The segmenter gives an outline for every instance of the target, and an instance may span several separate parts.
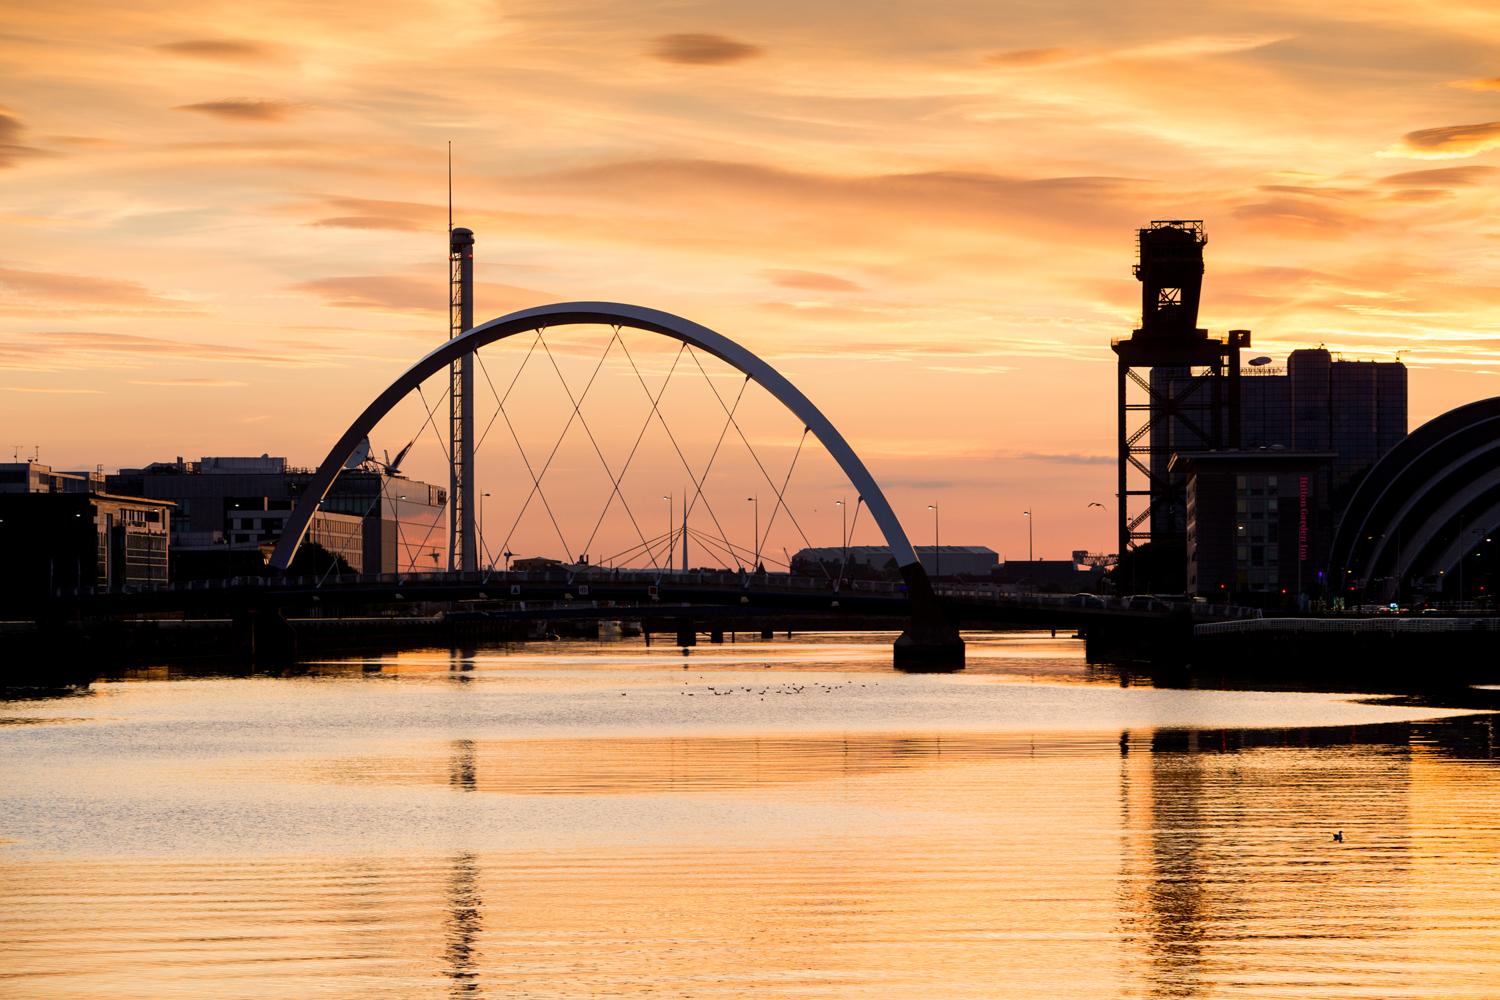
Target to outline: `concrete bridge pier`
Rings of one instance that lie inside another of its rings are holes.
[[[924,569],[919,562],[901,568],[907,588],[911,618],[907,628],[893,644],[893,662],[896,669],[907,672],[955,672],[965,668],[965,645],[959,634],[957,624],[938,598]]]
[[[684,648],[697,646],[697,634],[695,623],[690,619],[678,619],[676,645]]]
[[[724,630],[720,628],[721,629],[714,629],[710,631],[710,644],[724,644]]]
[[[251,663],[286,663],[295,660],[297,643],[294,631],[279,608],[245,607],[236,611],[232,618],[232,629],[236,646]]]

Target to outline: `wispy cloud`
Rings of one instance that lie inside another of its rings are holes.
[[[244,61],[266,59],[279,53],[278,47],[262,42],[247,39],[201,38],[162,43],[154,46],[155,50],[169,54],[214,60]]]
[[[1117,460],[1115,456],[1106,454],[1030,452],[1016,452],[1002,457],[1023,461],[1068,465],[1114,465]]]
[[[655,58],[667,62],[691,65],[720,65],[742,61],[762,55],[763,51],[760,47],[716,34],[706,33],[678,33],[658,36],[653,42],[650,51]]]
[[[830,274],[820,272],[786,269],[768,269],[763,272],[772,283],[782,287],[814,291],[853,292],[862,290],[862,286],[850,280]]]
[[[32,394],[61,395],[87,395],[102,394],[102,390],[85,388],[67,387],[8,386],[4,386],[5,391]]]
[[[404,201],[373,199],[339,196],[325,196],[313,202],[288,206],[288,211],[317,216],[305,224],[313,227],[364,230],[384,230],[402,232],[432,231],[443,224],[443,208],[439,205]]]
[[[112,367],[141,367],[167,360],[228,364],[241,363],[294,367],[320,366],[328,363],[327,351],[307,349],[280,352],[200,341],[190,341],[136,334],[95,331],[41,331],[21,335],[8,341],[0,341],[0,357],[24,360],[29,357],[37,359],[37,365],[0,365],[33,370],[42,365],[55,370],[61,367],[95,367],[100,359]],[[170,384],[186,384],[174,379]],[[89,359],[96,359],[95,364],[88,364]]]
[[[1029,67],[1060,62],[1073,57],[1077,54],[1071,49],[1060,47],[1009,50],[992,53],[984,57],[985,62],[992,65],[1008,67]]]
[[[1487,182],[1496,174],[1500,172],[1500,168],[1483,165],[1465,166],[1403,172],[1381,178],[1381,184],[1403,187],[1430,188],[1439,187],[1465,187]]]
[[[0,296],[0,313],[21,314],[61,314],[81,312],[111,312],[115,311],[183,313],[196,311],[193,304],[152,291],[137,282],[83,275],[0,268],[0,292],[9,293]]]
[[[248,383],[238,380],[201,377],[182,377],[180,378],[169,378],[130,380],[130,384],[150,386],[169,387],[205,388],[223,388],[243,386]]]
[[[306,109],[306,105],[296,102],[280,100],[226,99],[175,106],[175,110],[194,112],[232,121],[270,123],[279,123]]]
[[[22,140],[25,128],[20,118],[4,107],[0,107],[0,169],[15,166],[17,162],[25,158],[48,155],[46,151],[25,144]]]
[[[447,282],[441,275],[425,278],[391,275],[327,277],[300,282],[292,286],[293,290],[322,299],[326,305],[338,308],[409,314],[446,315],[448,299]],[[476,285],[476,298],[482,298],[487,311],[496,315],[516,309],[538,305],[557,298],[539,290],[497,283],[481,282]]]
[[[1500,146],[1500,120],[1472,124],[1438,127],[1408,132],[1388,154],[1418,158],[1464,158],[1474,156]]]

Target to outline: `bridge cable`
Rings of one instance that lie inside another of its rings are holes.
[[[750,377],[747,373],[742,380],[733,405],[728,412],[728,417],[720,431],[717,441],[704,469],[702,476],[695,485],[695,494],[688,507],[685,519],[699,499],[703,499],[703,487],[721,449],[734,416],[751,381]],[[713,385],[696,354],[689,345],[688,352],[712,390]],[[738,568],[743,567],[732,545],[729,550]]]
[[[847,534],[843,541],[843,549],[838,578],[835,584],[835,590],[841,589],[848,564],[852,538],[857,527],[860,512],[864,504],[863,496],[858,496],[856,504],[856,508]]]
[[[598,520],[583,547],[582,552],[588,553],[595,536],[615,497],[619,497],[622,507],[641,540],[645,541],[644,535],[619,485],[628,467],[628,461],[616,477],[581,411],[581,399],[575,399],[550,348],[543,342],[543,347],[573,407],[574,412],[583,428],[612,485],[612,492],[607,498]],[[619,329],[617,326],[598,364],[602,366],[614,344],[620,340]]]
[[[601,356],[578,398],[574,413],[570,415],[543,465],[540,474],[534,471],[520,444],[520,440],[508,415],[503,406],[499,410],[510,429],[533,481],[532,489],[520,510],[504,542],[507,547],[533,497],[539,495],[570,562],[574,562],[574,557],[541,486],[541,479],[546,475],[575,419],[580,416],[578,408],[589,393],[605,360],[605,356]],[[545,350],[544,328],[540,328],[538,339],[542,341]]]
[[[537,336],[532,343],[517,369],[503,397],[495,390],[494,382],[490,378],[481,356],[477,350],[473,352],[473,356],[479,360],[480,367],[483,372],[497,403],[497,410],[491,417],[475,446],[476,453],[478,452],[499,414],[499,409],[508,398],[526,365],[537,343],[541,338],[541,327],[537,332]]]
[[[416,387],[419,396],[425,409],[427,409],[427,425],[431,427],[435,436],[437,437],[446,462],[451,465],[452,459],[447,444],[443,439],[432,418],[432,413],[435,412],[436,406],[441,404],[446,395],[440,398],[432,408],[428,409],[426,405],[427,402],[420,383]]]
[[[648,430],[651,424],[651,419],[654,413],[648,413],[647,417],[640,430],[628,456],[624,465],[621,470],[620,479],[622,481],[626,471],[631,463],[647,430]],[[702,496],[702,486],[712,466],[714,460],[714,456],[710,456],[708,465],[705,469],[702,477],[694,476],[689,468],[690,477],[694,480],[696,492],[692,502],[688,504],[688,508],[684,515],[685,519],[691,512],[692,507],[696,505],[696,501]],[[608,501],[605,508],[601,513],[600,517],[595,526],[594,532],[596,534],[608,509]],[[680,348],[676,359],[674,359],[674,365],[668,376],[668,382],[675,371],[677,363],[680,359],[683,349]],[[653,410],[656,402],[657,404],[664,394],[667,382],[664,382],[662,388],[653,401]],[[720,438],[720,443],[728,428],[727,422],[725,426],[721,431]],[[735,557],[736,566],[740,566],[739,558]],[[719,450],[717,444],[714,452],[715,456]],[[671,531],[674,538],[676,533],[675,528]],[[691,349],[684,345],[684,346],[690,353]],[[624,344],[622,339],[622,349],[625,349]],[[743,395],[743,385],[740,393]],[[591,533],[590,540],[594,537]],[[637,368],[637,373],[639,377],[639,371]],[[733,553],[732,547],[729,551]],[[707,502],[705,499],[705,504],[707,507]]]
[[[723,543],[709,535],[696,529],[690,529],[690,536],[706,545],[710,543],[717,548],[723,548]],[[774,564],[784,566],[790,569],[790,564],[775,559],[762,552],[762,562],[770,561]],[[742,546],[732,544],[732,553],[743,552],[746,556],[748,562],[753,553]]]
[[[475,353],[480,359],[480,368],[497,400],[497,410],[490,422],[492,426],[496,416],[503,417],[533,484],[531,492],[523,503],[511,528],[501,545],[502,552],[508,550],[510,541],[532,498],[539,493],[540,478],[533,468],[511,420],[503,404],[518,379],[538,341],[543,338],[545,326],[537,327],[537,336],[508,388],[504,398],[496,392],[493,381],[489,376],[481,356]],[[564,552],[568,559],[572,561],[571,549],[568,545],[553,511],[543,491],[541,497],[544,508],[563,546]],[[553,448],[553,456],[561,442],[561,436]],[[568,429],[566,425],[562,433],[564,437]]]
[[[694,474],[690,464],[687,460],[659,409],[658,402],[665,390],[666,382],[664,382],[662,391],[652,402],[652,414],[657,418],[689,476],[701,487]],[[622,350],[632,366],[644,392],[651,398],[650,391],[639,368],[628,350],[628,346],[621,340]],[[706,496],[702,501],[722,539],[728,544],[727,535]],[[688,346],[684,340],[679,350],[668,376],[668,382],[676,369],[683,352]],[[651,416],[647,416],[648,424]]]
[[[730,413],[730,421],[767,483],[778,496],[778,502],[785,500],[766,470],[757,453],[737,421]],[[787,507],[787,514],[806,546],[812,547],[811,542],[792,511]],[[721,406],[728,413],[728,409],[717,389],[710,380],[710,387]],[[825,576],[832,578],[824,566]],[[804,440],[808,430],[804,426]],[[799,441],[799,453],[801,445]],[[793,466],[796,460],[794,456]]]
[[[799,441],[789,466],[781,488],[777,493],[777,503],[767,524],[763,539],[768,539],[771,529],[780,510],[785,509],[789,518],[793,517],[791,511],[785,500],[784,492],[788,485],[798,460],[807,436],[810,432],[810,428],[804,427],[804,432]],[[832,576],[828,572],[827,567],[822,566],[825,577],[831,580]],[[803,538],[805,544],[811,549],[811,544],[804,533]],[[823,566],[820,559],[819,565]]]

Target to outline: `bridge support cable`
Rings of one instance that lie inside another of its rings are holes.
[[[634,448],[623,465],[618,475],[612,470],[587,421],[581,411],[582,396],[575,398],[557,362],[544,340],[542,346],[573,408],[573,412],[586,434],[606,474],[610,478],[612,491],[607,498],[595,525],[581,551],[587,553],[615,498],[619,498],[621,505],[638,536],[644,541],[644,535],[620,487],[622,481],[634,456]],[[613,345],[621,340],[619,327],[615,326],[599,362],[601,369]]]
[[[489,376],[483,360],[476,348],[473,355],[479,360],[479,364],[497,404],[497,408],[481,433],[476,444],[476,452],[482,446],[495,422],[499,418],[501,409],[513,390],[541,338],[543,328],[538,328],[537,333],[511,380],[503,396],[496,391],[493,380]]]
[[[690,537],[705,546],[719,549],[723,549],[723,542],[706,533],[696,529],[690,529]],[[731,543],[730,554],[739,562],[739,556],[743,554],[745,563],[751,562],[753,558],[753,551],[744,547]],[[783,562],[767,556],[765,552],[761,553],[762,562],[768,562],[790,569],[790,562]],[[743,571],[744,567],[742,564],[739,568]]]
[[[644,555],[652,561],[652,567],[661,573],[662,568],[656,561],[656,546],[665,543],[665,551],[670,553],[677,537],[675,530],[669,535],[657,535],[645,540],[641,543],[605,557],[600,564],[618,564],[621,560],[634,559],[638,553]]]
[[[743,380],[730,411],[730,418],[726,420],[719,434],[714,448],[704,468],[702,475],[695,484],[694,496],[687,504],[687,510],[684,515],[684,523],[699,499],[703,499],[703,487],[713,467],[729,429],[733,414],[737,409],[750,382],[748,374]],[[729,550],[737,568],[743,569],[742,563],[731,544]],[[703,376],[708,380],[706,371]],[[700,373],[703,367],[699,363]],[[709,379],[710,389],[713,383]]]
[[[834,586],[835,591],[841,590],[848,566],[850,543],[858,524],[859,515],[864,503],[863,496],[857,498],[856,508],[848,530],[843,540],[843,546],[839,569],[839,574]]]
[[[688,342],[683,341],[660,393],[653,398],[643,376],[623,340],[621,340],[621,349],[631,366],[643,390],[651,401],[651,412],[647,418],[648,425],[652,416],[658,420],[689,477],[698,488],[698,496],[701,500],[722,540],[728,545],[728,536],[706,496],[701,495],[701,481],[696,476],[659,408],[659,400],[664,393],[667,384],[676,370],[683,352],[689,348]],[[670,551],[667,565],[670,567]]]
[[[447,397],[446,391],[434,406],[429,408],[422,387],[418,384],[417,391],[423,406],[427,411],[427,423],[437,438],[446,463],[451,464],[451,455],[441,433],[436,427],[432,415],[435,411],[436,406],[441,405]]]
[[[724,401],[720,393],[710,380],[709,385],[716,399],[725,411],[729,421],[750,454],[765,481],[778,496],[778,507],[784,506],[784,498],[762,463],[758,454]],[[811,547],[811,542],[792,511],[787,507],[787,514],[806,546]],[[803,441],[810,429],[805,423]],[[798,450],[800,454],[801,442],[799,441]],[[826,577],[827,571],[825,567],[824,572]],[[789,481],[790,469],[787,476]],[[792,463],[795,465],[795,456]]]
[[[474,448],[476,458],[495,423],[500,418],[502,410],[541,339],[544,327],[538,327],[535,336],[512,376],[504,394],[498,393],[482,356],[477,348],[473,351],[473,355],[496,403],[496,408],[478,436]],[[497,552],[489,549],[481,530],[480,535],[480,545],[483,551],[487,571],[492,572]],[[503,543],[500,547],[501,552],[506,551],[508,546]]]
[[[757,550],[763,550],[762,542],[768,538],[778,512],[784,509],[802,537],[805,546],[812,547],[810,540],[797,522],[785,500],[784,491],[788,486],[807,436],[810,431],[806,427],[799,441],[780,489],[776,490],[777,502],[768,521],[764,535],[757,542]],[[827,569],[819,560],[819,565],[827,579],[833,580]]]
[[[575,562],[573,551],[567,542],[541,486],[541,481],[551,466],[569,430],[579,415],[577,405],[553,445],[539,473],[533,468],[507,411],[501,406],[498,411],[503,417],[532,480],[532,486],[502,544],[508,549],[511,540],[533,498],[539,496],[557,533],[569,562]],[[589,393],[605,360],[605,356],[601,356],[578,398],[579,407]],[[540,328],[538,332],[545,351],[544,331]]]

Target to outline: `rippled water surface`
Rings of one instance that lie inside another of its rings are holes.
[[[288,677],[189,677],[146,672],[69,695],[0,702],[0,997],[978,997],[1500,997],[1500,782],[1487,692],[1451,693],[1456,709],[1337,693],[1158,689],[1083,665],[1080,643],[1015,635],[975,641],[964,675],[907,677],[890,671],[888,640],[812,639],[700,647],[686,658],[668,646],[568,643],[318,664]]]

